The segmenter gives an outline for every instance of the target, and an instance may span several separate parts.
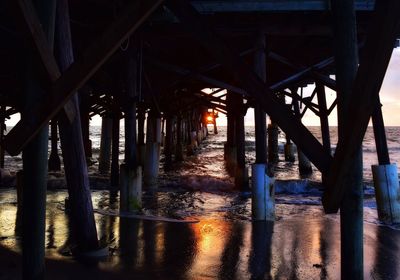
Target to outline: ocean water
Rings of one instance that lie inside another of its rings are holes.
[[[201,159],[185,163],[184,166],[180,166],[176,171],[169,174],[169,181],[176,181],[180,179],[185,180],[185,176],[189,174],[194,176],[207,174],[211,178],[226,179],[227,175],[221,163],[213,165],[213,161],[220,162],[216,159],[223,157],[223,146],[226,139],[226,127],[222,126],[218,127],[218,135],[212,135],[212,128],[210,125],[209,130],[212,138],[204,144],[202,148],[202,154],[205,150],[207,155],[203,155]],[[275,174],[275,178],[279,180],[291,181],[294,180],[300,182],[305,179],[317,182],[321,182],[321,173],[313,166],[313,174],[306,178],[302,178],[299,174],[297,160],[293,163],[285,162],[283,153],[286,140],[284,132],[280,131],[278,140],[279,146],[279,155],[280,159],[276,167]],[[363,143],[363,176],[366,186],[371,187],[373,179],[371,169],[371,165],[378,164],[372,127],[368,127]],[[390,159],[392,163],[400,163],[400,127],[386,127],[386,133]],[[246,164],[251,165],[255,160],[255,135],[254,126],[246,126],[245,134],[246,146]],[[99,155],[101,130],[101,126],[90,126],[90,138],[92,142],[93,159],[97,160]],[[21,155],[13,157],[6,155],[5,162],[5,166],[12,174],[22,168],[22,159]],[[337,127],[330,127],[331,142],[333,155],[335,150],[337,141]],[[124,132],[122,127],[120,134],[120,161],[122,164],[124,157]],[[320,127],[309,127],[312,134],[322,143]],[[97,169],[97,162],[88,170],[92,173],[95,173]],[[161,172],[161,181],[166,179],[163,172]],[[161,165],[163,162],[163,158],[161,158]],[[398,165],[399,173],[400,175],[400,168]]]
[[[184,192],[160,192],[153,196],[144,196],[144,213],[153,215],[197,219],[199,223],[171,223],[130,219],[95,214],[98,236],[102,246],[109,247],[109,256],[87,267],[76,261],[71,254],[71,235],[69,215],[64,212],[64,200],[67,195],[66,191],[48,191],[47,197],[46,230],[46,274],[48,279],[75,279],[79,274],[79,279],[157,279],[251,279],[315,279],[340,279],[340,239],[339,214],[324,215],[321,205],[311,205],[283,203],[279,200],[282,196],[277,196],[276,221],[269,223],[255,223],[250,220],[250,199],[241,197],[236,193]],[[365,220],[364,229],[364,279],[400,279],[400,231]],[[3,279],[20,279],[21,269],[20,262],[15,253],[21,253],[21,238],[17,225],[16,199],[14,190],[0,190],[0,264]],[[92,198],[95,209],[109,210],[118,209],[118,201],[105,191],[92,191]],[[370,218],[376,216],[376,210],[365,209],[365,214]]]
[[[48,191],[46,210],[46,251],[47,263],[46,272],[49,279],[71,279],[77,275],[89,279],[119,279],[133,277],[140,279],[248,279],[252,277],[256,279],[340,279],[340,216],[336,214],[324,215],[321,203],[321,192],[318,187],[312,187],[314,182],[319,182],[321,174],[316,170],[309,178],[300,178],[297,163],[286,163],[281,153],[277,170],[276,221],[265,225],[251,222],[251,200],[248,194],[243,194],[234,190],[233,178],[226,173],[223,157],[223,145],[226,139],[226,127],[220,127],[217,135],[211,134],[201,145],[196,155],[188,157],[181,163],[176,163],[173,171],[163,172],[163,156],[161,162],[158,193],[152,194],[144,192],[142,214],[186,220],[198,219],[198,223],[171,223],[130,219],[101,214],[110,211],[118,211],[119,201],[106,190],[92,190],[92,198],[95,214],[98,237],[102,245],[109,248],[109,257],[98,262],[95,267],[85,268],[71,256],[71,234],[69,216],[64,210],[64,202],[68,194],[66,190]],[[378,221],[374,196],[367,196],[364,205],[364,279],[400,279],[400,229],[384,226]],[[0,267],[8,279],[20,279],[21,269],[12,252],[21,252],[21,238],[17,223],[16,189],[0,189],[0,260]],[[373,135],[369,129],[364,142],[364,177],[367,186],[371,184],[371,174],[369,165],[376,163]],[[399,128],[387,128],[389,146],[392,162],[398,162],[398,145]],[[246,163],[251,164],[255,159],[254,138],[254,128],[246,127]],[[94,160],[98,157],[100,141],[100,127],[91,127]],[[10,158],[6,156],[6,166],[14,172],[21,167],[21,157]],[[120,160],[122,164],[124,149],[123,134],[121,131]],[[282,152],[286,137],[281,133],[279,137],[279,147]],[[94,164],[89,170],[92,175],[98,167]],[[314,134],[318,135],[318,128],[311,128]],[[335,139],[335,127],[331,132]]]
[[[372,183],[372,178],[371,165],[378,164],[373,131],[372,127],[368,127],[363,143],[363,172],[364,182],[370,187]],[[299,174],[297,160],[293,163],[285,162],[283,153],[286,140],[284,132],[280,131],[278,140],[280,160],[276,168],[275,178],[283,180],[302,180]],[[226,126],[218,127],[218,134],[214,136],[210,125],[209,129],[212,139],[206,143],[203,148],[207,150],[207,158],[212,161],[212,158],[223,157],[223,146],[226,139]],[[392,163],[400,163],[400,127],[386,127],[386,133],[390,159]],[[246,148],[246,163],[249,165],[255,162],[255,135],[254,126],[246,126],[245,132]],[[93,148],[94,158],[98,156],[100,144],[100,138],[101,128],[98,126],[91,126],[91,137]],[[217,176],[224,174],[218,166],[213,166],[209,164],[205,168],[200,161],[197,169],[200,175],[206,173],[212,176]],[[332,148],[332,154],[334,154],[338,138],[337,133],[337,127],[330,127],[331,142]],[[315,126],[309,128],[312,134],[322,143],[321,132],[320,127]],[[120,160],[123,161],[124,145],[124,132],[121,128],[120,139]],[[313,166],[314,173],[307,179],[315,181],[321,181],[321,173]]]

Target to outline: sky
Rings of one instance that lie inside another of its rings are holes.
[[[395,49],[394,49],[388,69],[383,83],[380,95],[384,120],[386,126],[400,126],[400,58],[400,47]],[[303,118],[303,123],[307,126],[319,126],[319,118],[314,115],[309,109]],[[245,124],[249,126],[254,126],[254,109],[249,109],[245,117]],[[332,90],[326,89],[328,107],[334,100],[336,95]],[[337,125],[337,119],[336,110],[333,110],[329,118],[329,124],[333,126]],[[19,113],[11,117],[11,119],[6,122],[7,126],[13,126],[19,119]],[[222,126],[226,126],[226,118],[223,114],[219,114],[219,118],[217,120],[217,125]],[[101,125],[101,118],[98,116],[94,116],[91,121],[91,125]],[[309,85],[304,91],[305,96],[309,95],[312,91],[314,87]]]
[[[385,126],[400,126],[400,47],[395,49],[394,50],[390,62],[381,90],[380,95]],[[320,122],[318,117],[308,110],[301,121],[307,126],[319,126]],[[245,118],[245,124],[250,126],[254,125],[254,111],[250,108]],[[328,106],[336,99],[336,93],[326,87],[326,95]],[[330,126],[337,126],[337,117],[336,110],[333,110],[329,118],[329,122]],[[313,90],[315,86],[310,86],[304,89],[304,96],[309,96]],[[226,125],[226,119],[221,113],[217,124],[222,125]]]

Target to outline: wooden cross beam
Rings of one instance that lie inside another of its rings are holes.
[[[351,110],[351,119],[346,120],[346,125],[343,132],[343,139],[338,143],[332,164],[328,176],[328,185],[324,192],[322,201],[326,213],[337,213],[346,187],[343,183],[350,163],[354,157],[357,149],[361,144],[371,116],[378,103],[380,90],[391,56],[398,31],[400,27],[400,1],[396,0],[387,0],[385,1],[376,1],[376,13],[369,32],[359,66],[356,78],[353,87],[353,91],[348,108]]]
[[[60,109],[65,105],[68,100],[105,62],[119,47],[121,43],[129,37],[134,31],[138,29],[141,25],[163,1],[161,0],[138,0],[128,6],[106,30],[94,44],[87,48],[83,54],[76,60],[52,86],[53,95],[49,98],[45,104],[36,105],[33,109],[38,117],[33,120],[22,118],[12,130],[8,134],[5,138],[4,142],[6,150],[12,155],[18,154],[23,148],[51,118],[55,116]],[[51,53],[46,56],[50,57]]]
[[[328,76],[319,72],[319,70],[323,70],[325,68],[329,66],[334,63],[334,58],[332,57],[326,59],[310,67],[307,67],[296,65],[292,63],[287,59],[282,56],[272,52],[269,55],[269,57],[290,67],[295,70],[299,71],[299,73],[303,73],[305,76],[307,75],[322,83],[329,88],[335,91],[336,91],[336,81]]]
[[[213,86],[222,88],[244,95],[246,94],[244,90],[242,89],[222,81],[220,81],[211,77],[206,76],[202,74],[186,69],[182,67],[166,63],[159,60],[153,59],[149,57],[145,57],[145,62],[147,62],[162,68],[169,71],[185,76],[191,76],[191,78],[201,81]]]
[[[296,93],[286,91],[282,91],[280,92],[289,97],[290,97],[295,100],[299,101],[305,105],[305,108],[301,114],[301,118],[303,117],[307,109],[310,109],[315,115],[319,116],[318,106],[314,106],[317,105],[311,102],[312,98],[303,98]]]
[[[268,57],[287,65],[294,69],[298,71],[298,72],[283,80],[271,86],[272,91],[279,91],[289,87],[295,83],[299,82],[305,77],[311,75],[315,79],[321,82],[328,87],[336,91],[336,81],[330,78],[325,75],[318,73],[317,70],[321,70],[326,67],[330,65],[334,62],[334,58],[332,57],[326,59],[308,68],[300,67],[293,65],[290,61],[283,57],[275,53],[270,52]]]
[[[209,64],[202,67],[196,72],[192,72],[195,73],[203,74],[221,67],[221,64],[219,63],[213,63]],[[189,74],[171,83],[168,87],[172,87],[176,86],[179,82],[194,78],[191,74]],[[256,48],[251,48],[244,51],[240,52],[240,56],[242,57],[252,53],[256,51],[258,49]]]
[[[192,31],[192,35],[218,60],[223,64],[227,71],[231,71],[250,97],[254,97],[262,107],[281,128],[303,151],[310,160],[314,163],[317,168],[323,172],[327,171],[332,160],[331,156],[327,154],[320,143],[300,121],[299,119],[295,118],[290,110],[284,106],[281,102],[258,76],[252,70],[248,65],[243,62],[239,55],[235,54],[222,40],[219,35],[214,32],[201,17],[197,11],[186,0],[171,0],[166,2],[168,6],[184,26]]]
[[[224,88],[220,88],[216,90],[212,92],[211,91],[211,95],[215,96],[217,94],[225,90]],[[224,94],[220,96],[218,96],[218,98],[222,98],[220,97],[224,95]]]
[[[61,75],[60,71],[49,44],[36,13],[36,10],[30,0],[15,0],[17,1],[12,1],[15,18],[23,34],[29,39],[28,41],[38,58],[39,68],[47,78],[45,86],[49,90],[51,86]],[[75,108],[71,102],[67,102],[64,107],[64,111],[69,121],[73,121],[76,113]]]
[[[214,102],[223,103],[221,104],[226,104],[226,100],[221,99],[220,97],[216,97],[210,94],[206,94],[206,93],[200,91],[194,94],[202,97],[210,101]]]

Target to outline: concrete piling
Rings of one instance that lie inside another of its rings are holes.
[[[372,169],[377,205],[378,215],[380,220],[385,223],[390,224],[396,223],[400,223],[400,200],[399,198],[400,190],[397,167],[397,164],[393,164],[379,165],[373,165]]]
[[[142,170],[141,165],[133,169],[129,167],[125,164],[120,165],[120,210],[123,211],[132,212],[136,211],[140,209],[142,205]]]
[[[274,180],[267,175],[266,170],[266,164],[253,164],[252,167],[252,219],[256,221],[260,220],[265,221],[275,221],[275,199]]]

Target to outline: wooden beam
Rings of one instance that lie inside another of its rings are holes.
[[[375,19],[372,21],[371,30],[367,36],[367,40],[359,66],[349,106],[352,118],[348,120],[346,127],[344,129],[344,135],[343,140],[338,143],[328,178],[328,185],[324,192],[322,201],[326,213],[334,213],[338,211],[344,192],[346,186],[343,183],[349,163],[356,153],[361,144],[371,116],[378,103],[379,92],[389,63],[398,31],[400,27],[400,2],[397,0],[388,0],[386,1],[377,1]]]
[[[328,170],[331,160],[331,156],[326,153],[321,144],[298,119],[294,117],[291,111],[283,105],[279,99],[271,92],[263,81],[252,71],[248,65],[223,42],[219,35],[215,33],[201,17],[197,11],[186,1],[182,0],[171,0],[166,3],[182,24],[192,31],[192,35],[217,59],[224,65],[225,69],[232,72],[237,80],[241,83],[243,88],[245,89],[249,96],[253,97],[261,104],[263,108],[271,117],[290,137],[304,152],[317,168],[323,172]]]
[[[320,114],[318,106],[315,104],[311,102],[315,94],[315,90],[314,90],[311,96],[306,98],[302,98],[296,93],[285,91],[281,91],[283,94],[304,104],[306,108],[305,108],[301,114],[301,118],[302,118],[307,110],[308,109],[310,109],[315,115],[319,116]]]
[[[28,41],[38,56],[38,60],[41,70],[47,78],[46,88],[50,88],[51,86],[61,75],[60,71],[52,51],[39,20],[35,9],[33,6],[32,1],[24,0],[11,1],[14,3],[15,7],[14,7],[16,18],[20,26],[21,30],[29,39]],[[74,119],[76,114],[75,108],[71,102],[67,102],[63,110],[71,123]]]
[[[386,165],[390,164],[390,159],[388,151],[387,141],[385,128],[382,111],[380,101],[373,113],[372,118],[373,127],[376,150],[378,158],[378,161],[379,165]]]
[[[231,12],[256,12],[258,13],[263,12],[292,11],[296,12],[313,11],[329,11],[330,7],[329,2],[322,0],[284,0],[278,1],[274,0],[254,1],[248,1],[244,0],[238,1],[208,1],[196,0],[191,2],[198,12],[208,14],[212,13]],[[374,6],[374,1],[364,0],[356,0],[355,5],[356,9],[362,11],[372,11]]]
[[[220,97],[216,97],[210,94],[206,94],[206,93],[199,91],[201,92],[196,92],[195,95],[198,95],[205,98],[210,101],[217,102],[221,103],[226,104],[226,100],[221,99]]]
[[[199,80],[211,85],[229,90],[237,93],[243,95],[247,93],[242,89],[222,81],[220,81],[211,77],[206,76],[202,74],[186,69],[182,67],[166,63],[159,60],[153,59],[149,57],[145,57],[145,61],[162,68],[169,71],[185,76],[190,76],[191,78]]]
[[[134,2],[124,9],[123,13],[117,17],[116,21],[110,25],[107,29],[94,44],[87,48],[81,57],[80,56],[52,86],[52,90],[54,94],[44,105],[33,108],[38,117],[35,121],[22,118],[17,124],[9,133],[4,141],[6,150],[12,155],[16,155],[36,134],[64,105],[73,94],[92,76],[119,47],[122,42],[131,34],[140,27],[143,23],[163,1],[161,0],[142,0]]]
[[[220,63],[211,63],[211,64],[201,67],[197,72],[197,73],[201,74],[214,70],[222,66],[221,65]],[[173,82],[169,85],[166,87],[173,87],[180,83],[182,81],[184,81],[193,78],[192,74],[196,73],[196,72],[191,72],[190,74],[186,75],[180,79],[177,80]],[[241,58],[242,57],[252,53],[256,51],[258,49],[256,48],[250,48],[252,49],[248,49],[240,53]]]
[[[321,70],[334,63],[334,57],[328,58],[310,67],[297,66],[292,63],[287,59],[273,52],[269,52],[269,58],[271,58],[290,67],[299,72],[272,86],[272,88],[276,90],[280,90],[290,86],[295,83],[300,81],[303,77],[310,76],[316,80],[323,83],[326,86],[336,91],[336,81],[325,75],[318,72],[318,70]]]
[[[318,83],[316,83],[316,88],[315,88],[317,95],[319,108],[320,116],[320,124],[323,143],[324,148],[326,149],[328,153],[331,153],[331,149],[330,134],[329,128],[328,111],[326,103],[326,97],[325,88],[322,84]]]

